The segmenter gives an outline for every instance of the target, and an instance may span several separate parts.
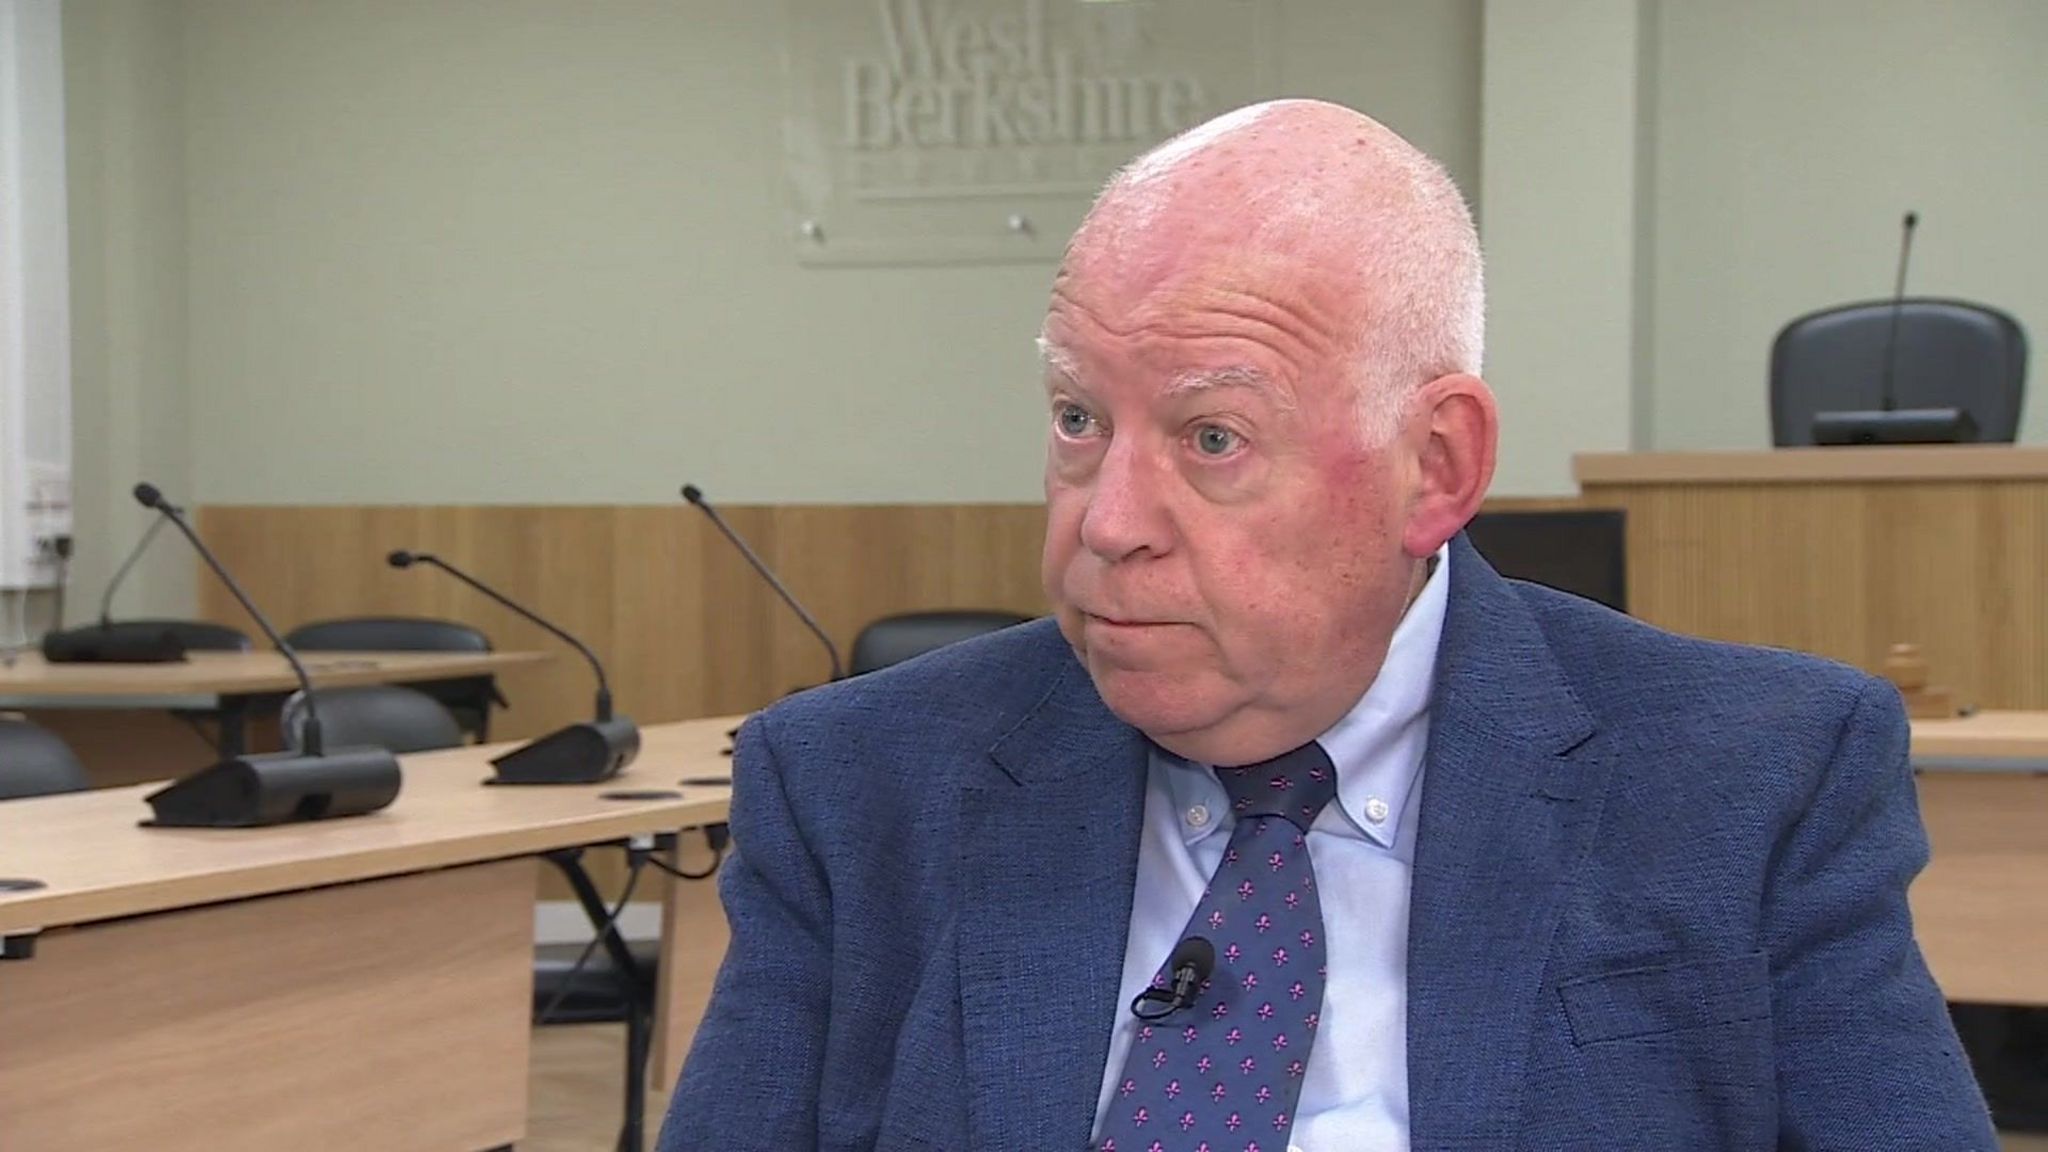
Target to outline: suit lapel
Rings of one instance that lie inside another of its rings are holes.
[[[1570,873],[1590,845],[1606,774],[1587,711],[1572,692],[1528,605],[1462,538],[1454,547],[1451,593],[1439,659],[1412,888],[1408,971],[1408,1057],[1412,1147],[1418,1152],[1513,1148],[1524,1065],[1545,965]]]
[[[959,967],[973,1148],[1008,1151],[1087,1146],[1117,1003],[1142,820],[1147,748],[1142,736],[1107,712],[1084,672],[1070,662],[1046,699],[992,750],[986,778],[963,790]]]

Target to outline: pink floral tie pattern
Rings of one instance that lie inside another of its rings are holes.
[[[1327,978],[1320,904],[1304,834],[1336,792],[1335,769],[1321,746],[1312,743],[1264,763],[1216,772],[1231,801],[1236,824],[1219,866],[1182,936],[1206,936],[1216,949],[1216,967],[1191,1004],[1163,1020],[1139,1027],[1102,1128],[1097,1152],[1285,1152]],[[1153,982],[1163,988],[1171,975],[1162,970]]]

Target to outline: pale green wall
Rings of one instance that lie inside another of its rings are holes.
[[[2048,332],[2048,223],[2044,223],[2043,190],[2048,188],[2048,2],[2021,0],[1719,0],[1661,6],[1656,139],[1653,442],[1660,447],[1755,447],[1769,445],[1766,388],[1768,345],[1782,323],[1808,310],[1891,293],[1901,213],[1914,207],[1921,215],[1909,292],[1979,299],[2013,312],[2034,338],[2034,385]],[[2048,439],[2048,401],[2036,393],[2024,411],[2021,440]]]
[[[1574,451],[1625,450],[1631,447],[1639,270],[1638,138],[1643,24],[1641,0],[1490,0],[1485,9],[1481,204],[1489,299],[1486,377],[1499,399],[1504,429],[1495,492],[1521,495],[1574,493],[1569,458]]]
[[[1049,265],[817,270],[795,264],[782,204],[782,4],[758,0],[609,2],[420,0],[197,0],[187,6],[186,127],[191,385],[197,488],[206,502],[635,502],[668,500],[686,478],[731,501],[1029,501],[1039,496],[1042,413],[1033,343],[1051,272]],[[1374,111],[1469,177],[1476,172],[1479,4],[1291,0],[1281,6],[1280,78],[1285,92],[1333,97]]]
[[[192,501],[192,439],[188,422],[185,209],[182,103],[182,19],[176,5],[150,0],[94,0],[66,5],[64,15],[72,305],[75,547],[65,616],[72,622],[93,618],[104,583],[149,519],[129,494],[137,480],[149,479],[182,504]],[[189,611],[196,567],[183,542],[162,536],[114,604],[121,616]]]
[[[1050,270],[1043,266],[815,270],[795,265],[782,218],[781,3],[546,0],[73,0],[67,5],[80,554],[74,587],[87,589],[137,524],[124,489],[145,474],[198,502],[664,501],[683,478],[739,501],[1029,500],[1037,495],[1039,423],[1030,346]],[[2037,332],[2048,322],[2048,236],[2034,203],[2048,180],[2048,5],[2031,0],[1550,1],[1481,4],[1283,0],[1279,90],[1339,99],[1374,112],[1444,160],[1478,204],[1493,266],[1493,375],[1509,410],[1500,494],[1561,490],[1572,452],[1605,447],[1747,447],[1765,444],[1764,357],[1775,328],[1799,311],[1886,291],[1899,211],[1923,213],[1913,289],[2001,303]],[[143,603],[179,603],[190,565],[172,546]],[[2048,421],[2037,398],[2022,436],[2040,441]]]
[[[1803,312],[1890,293],[1900,216],[1909,207],[1922,213],[1909,292],[1979,300],[2008,310],[2036,334],[2048,319],[2048,238],[2033,191],[2048,184],[2048,5],[2034,0],[1823,0],[1660,3],[1655,0],[1490,0],[1486,8],[1482,159],[1483,220],[1491,294],[1488,374],[1502,400],[1505,425],[1499,493],[1571,493],[1570,460],[1574,452],[1627,449],[1727,449],[1768,447],[1767,350],[1780,327]],[[2037,442],[2048,429],[2048,409],[2037,398],[2026,410],[2020,438]]]

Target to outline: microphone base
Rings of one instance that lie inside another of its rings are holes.
[[[399,794],[403,778],[396,756],[381,747],[341,748],[316,757],[291,752],[233,757],[174,782],[145,797],[155,815],[141,824],[150,827],[254,827],[365,814],[387,807]]]
[[[485,783],[504,785],[585,784],[611,780],[637,757],[641,741],[638,726],[625,716],[567,726],[491,760],[497,774]]]
[[[1811,429],[1816,446],[1884,445],[1969,443],[1977,440],[1977,427],[1967,411],[1953,407],[1883,410],[1835,411],[1816,413]]]
[[[89,663],[146,664],[186,662],[186,647],[176,635],[167,631],[154,634],[127,634],[93,625],[45,634],[41,644],[41,651],[46,662],[53,664]]]

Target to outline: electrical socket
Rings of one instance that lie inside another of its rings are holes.
[[[27,465],[26,499],[19,508],[23,516],[28,552],[18,562],[7,582],[9,586],[30,589],[56,587],[63,582],[73,540],[73,516],[69,468],[65,465],[31,461]]]
[[[27,514],[30,539],[41,540],[70,536],[73,528],[73,515],[70,471],[68,465],[33,462],[29,464]]]

